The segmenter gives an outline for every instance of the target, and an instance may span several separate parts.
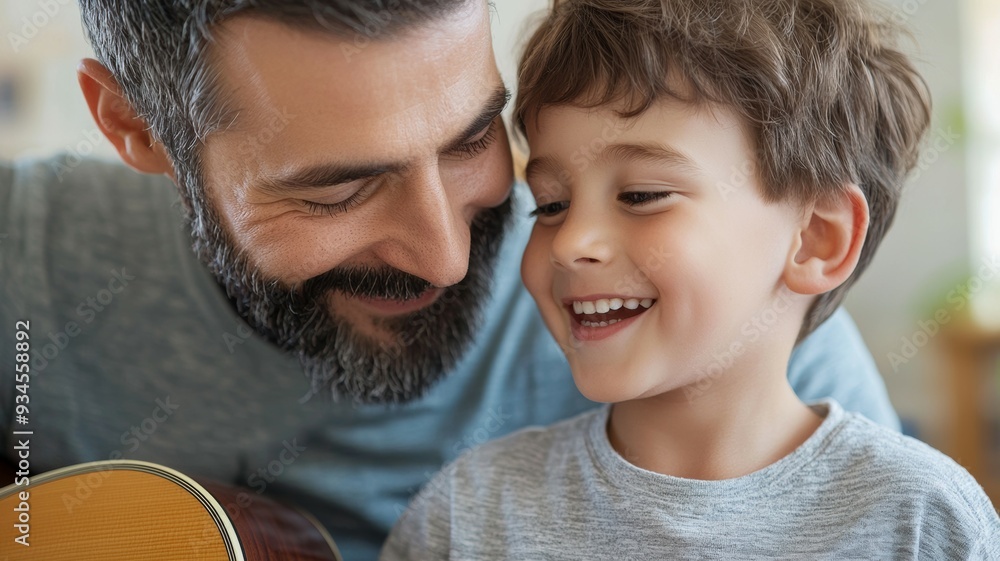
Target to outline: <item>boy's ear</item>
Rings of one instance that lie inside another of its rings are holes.
[[[869,209],[865,195],[856,184],[847,184],[836,195],[819,200],[805,207],[802,224],[790,252],[783,279],[787,287],[797,293],[807,295],[818,295],[832,290],[846,281],[856,268],[867,234],[869,222]]]
[[[138,172],[157,174],[165,174],[173,177],[173,168],[164,147],[154,139],[145,120],[138,116],[121,92],[119,85],[108,69],[95,59],[84,59],[79,65],[77,71],[78,82],[93,118],[98,127],[115,148],[123,161]]]

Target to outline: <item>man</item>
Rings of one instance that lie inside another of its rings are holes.
[[[348,560],[374,558],[386,533],[411,496],[441,464],[474,445],[530,424],[548,424],[594,406],[577,393],[560,352],[546,332],[518,276],[519,257],[531,225],[512,185],[511,156],[500,114],[507,100],[491,47],[488,4],[483,0],[349,0],[142,2],[131,0],[81,0],[84,24],[99,58],[80,65],[80,86],[97,123],[126,164],[146,177],[109,164],[58,159],[0,168],[0,274],[6,294],[0,303],[0,316],[7,331],[19,320],[31,320],[32,470],[42,471],[77,462],[122,457],[161,462],[189,474],[247,487],[248,501],[263,493],[310,510],[328,527]],[[846,312],[839,312],[798,349],[789,369],[794,388],[806,399],[828,395],[888,425],[898,425],[873,364]],[[8,460],[14,383],[6,376],[0,391]],[[2,364],[14,364],[13,338],[0,346]],[[601,139],[581,139],[581,157],[586,157]],[[663,256],[650,255],[649,268],[667,266]],[[712,360],[725,368],[725,349]]]

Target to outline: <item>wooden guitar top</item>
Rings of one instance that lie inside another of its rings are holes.
[[[309,515],[262,497],[255,497],[254,503],[230,516],[224,506],[237,491],[207,483],[207,488],[181,473],[152,463],[124,460],[113,460],[72,466],[32,477],[29,486],[12,485],[0,490],[0,523],[5,528],[0,546],[0,559],[52,561],[67,559],[83,561],[166,561],[183,560],[230,561],[287,560],[342,561],[328,534]],[[24,537],[15,526],[26,520],[28,531]]]

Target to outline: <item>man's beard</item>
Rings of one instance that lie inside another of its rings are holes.
[[[423,394],[440,378],[455,367],[473,340],[483,307],[491,291],[492,271],[512,214],[511,198],[497,207],[481,211],[471,225],[471,248],[467,276],[457,284],[446,288],[430,306],[412,313],[373,320],[375,327],[391,338],[381,342],[359,332],[349,321],[330,309],[330,296],[336,291],[347,297],[405,300],[415,299],[433,286],[424,280],[393,268],[339,267],[292,287],[277,279],[265,277],[233,243],[218,214],[206,198],[197,202],[205,215],[192,224],[195,251],[224,288],[239,314],[258,334],[297,357],[311,383],[310,395],[323,393],[335,399],[345,397],[363,403],[405,402]]]

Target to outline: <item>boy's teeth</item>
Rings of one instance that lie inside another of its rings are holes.
[[[613,319],[609,321],[596,322],[585,320],[581,321],[581,325],[585,327],[606,327],[617,323],[622,320],[617,319]]]
[[[573,301],[572,305],[574,313],[579,314],[589,315],[597,313],[606,313],[624,308],[631,310],[638,309],[640,306],[649,309],[655,300],[648,298],[642,300],[633,298],[628,299],[616,298],[611,299],[601,299],[594,301]]]

